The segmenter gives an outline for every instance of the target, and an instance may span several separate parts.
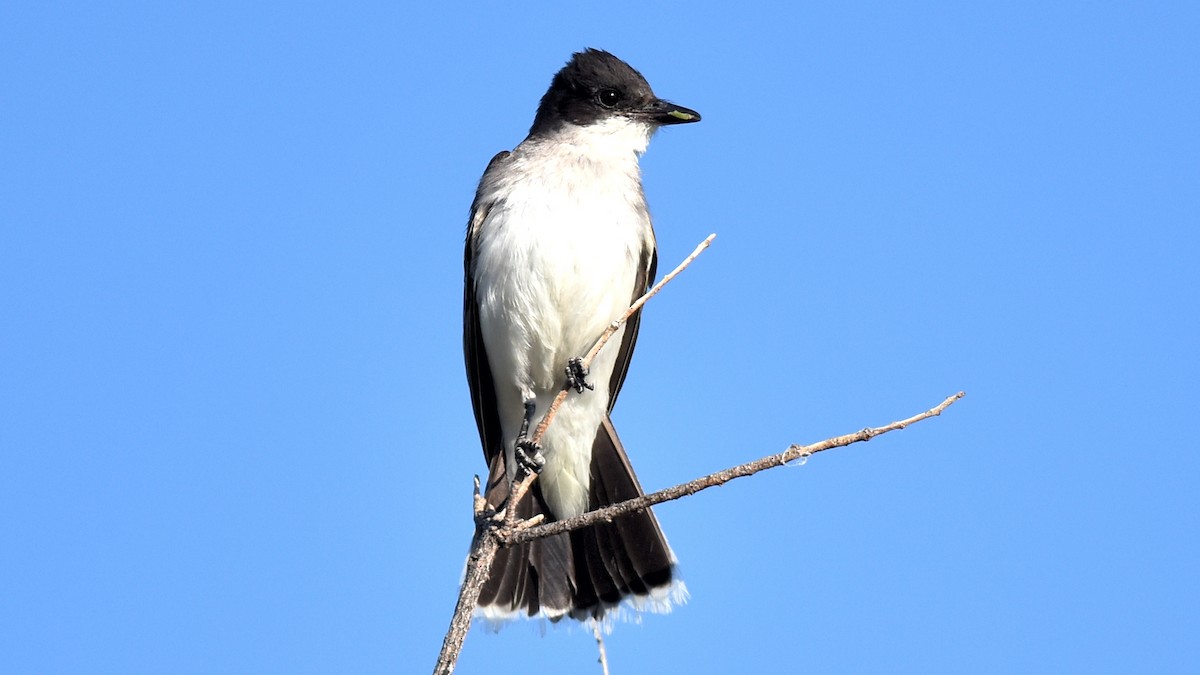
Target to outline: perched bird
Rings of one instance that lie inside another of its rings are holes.
[[[559,520],[643,494],[609,416],[626,375],[641,318],[635,314],[584,371],[579,361],[608,325],[648,290],[656,272],[656,243],[644,196],[638,159],[660,126],[699,121],[699,113],[657,98],[641,73],[608,52],[589,49],[575,54],[554,77],[539,106],[529,134],[513,151],[496,154],[481,178],[471,210],[465,247],[464,352],[474,412],[489,471],[485,496],[490,507],[504,507],[520,463],[541,473],[518,507],[518,516]],[[625,600],[638,609],[664,610],[687,596],[676,576],[674,556],[653,514],[649,510],[595,526],[498,551],[475,614],[495,621],[520,615],[599,620]],[[567,381],[574,387],[537,447],[526,438]]]

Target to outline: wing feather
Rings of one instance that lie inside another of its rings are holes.
[[[506,160],[510,153],[503,151],[493,157],[483,175],[472,206],[467,232],[464,255],[464,316],[463,339],[465,364],[475,418],[486,461],[491,467],[493,458],[503,455],[503,445],[493,378],[484,343],[480,324],[474,277],[474,263],[476,244],[480,230],[485,227],[495,201],[485,201],[485,187],[491,179],[495,170]]]
[[[627,321],[616,359],[615,366],[610,379],[608,409],[610,413],[615,405],[616,400],[627,374],[636,342],[640,325],[641,309]],[[651,236],[643,250],[630,303],[631,304],[648,291],[655,277],[657,265],[657,254],[652,231]]]

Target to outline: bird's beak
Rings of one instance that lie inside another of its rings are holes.
[[[680,124],[700,121],[701,117],[698,112],[669,102],[661,99],[655,99],[646,105],[636,110],[637,115],[647,118],[657,124],[661,125]]]

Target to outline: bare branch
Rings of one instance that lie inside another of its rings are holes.
[[[606,651],[600,622],[592,622],[593,634],[597,644],[598,650],[598,661],[602,670],[602,675],[610,675],[608,665]]]
[[[574,517],[530,528],[502,531],[498,533],[505,547],[586,527],[601,521],[609,522],[618,517],[647,509],[654,505],[686,496],[740,478],[830,449],[868,440],[885,433],[901,429],[915,423],[938,415],[956,401],[965,396],[965,392],[958,392],[930,410],[886,425],[832,438],[806,446],[793,445],[783,452],[730,468],[660,491],[628,500]]]
[[[460,591],[459,600],[434,673],[440,675],[451,673],[470,624],[470,618],[499,546],[511,546],[581,528],[649,508],[654,505],[679,498],[747,476],[831,449],[869,440],[878,436],[939,415],[952,404],[966,395],[964,391],[947,398],[932,409],[880,427],[870,428],[807,445],[793,445],[783,452],[730,468],[663,490],[564,520],[530,527],[526,522],[500,527],[490,513],[476,513],[477,534],[472,546],[466,578]]]
[[[676,268],[666,275],[646,293],[635,301],[619,319],[613,321],[592,347],[584,359],[584,365],[588,366],[612,336],[650,299],[660,292],[664,287],[684,270],[710,245],[717,235],[713,233],[700,243],[689,256],[682,261]]]
[[[542,525],[538,519],[515,523],[515,506],[530,487],[537,475],[524,476],[509,496],[507,508],[503,514],[493,513],[479,493],[479,478],[475,476],[473,502],[476,530],[464,579],[454,613],[434,670],[435,675],[449,675],[453,671],[472,620],[473,612],[497,551],[502,546],[511,546],[606,521],[718,485],[833,448],[867,440],[937,415],[963,396],[962,391],[927,411],[881,427],[867,429],[806,446],[792,445],[784,452],[734,467],[670,488],[565,520]],[[712,241],[716,235],[710,235],[675,269],[632,305],[624,315],[610,324],[582,361],[586,368],[607,342],[636,311],[688,266]],[[567,394],[569,387],[565,384],[538,426],[531,440],[539,442]],[[597,632],[601,664],[607,670],[603,641]]]
[[[499,541],[495,534],[497,530],[493,528],[479,528],[469,556],[465,578],[462,584],[454,613],[434,670],[434,675],[448,675],[453,672],[471,623],[474,609],[484,584],[489,576],[491,566],[499,546]]]

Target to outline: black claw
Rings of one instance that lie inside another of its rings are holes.
[[[582,359],[578,357],[574,357],[569,360],[566,369],[568,387],[575,389],[577,393],[582,393],[585,388],[589,390],[594,390],[594,385],[585,380],[590,371],[584,367]]]
[[[514,450],[515,457],[520,471],[524,471],[526,473],[535,474],[539,473],[545,467],[545,459],[540,450],[540,445],[527,439],[521,438],[516,442]]]

